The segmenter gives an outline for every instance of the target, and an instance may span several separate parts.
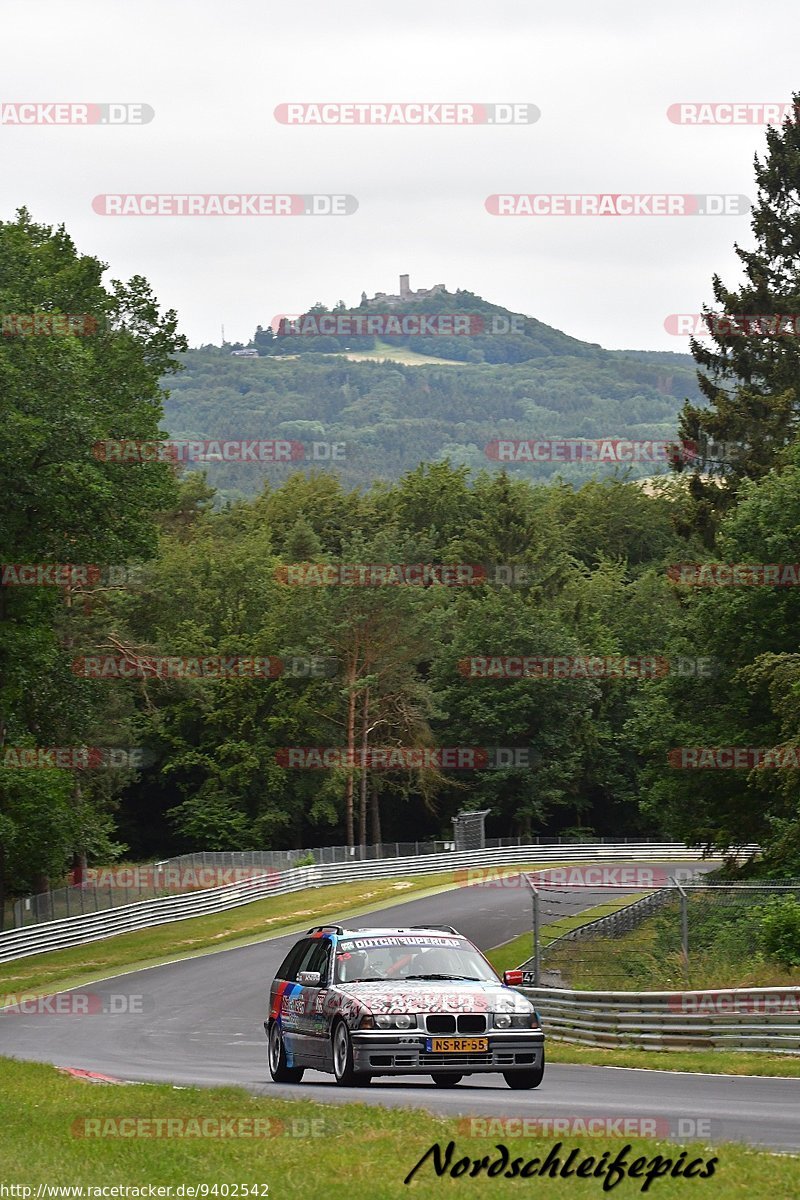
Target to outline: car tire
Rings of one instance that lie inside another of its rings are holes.
[[[273,1080],[278,1083],[301,1083],[303,1076],[304,1068],[291,1067],[287,1065],[285,1046],[280,1026],[277,1021],[273,1021],[269,1028],[268,1039],[268,1056],[270,1072]]]
[[[535,1069],[525,1070],[517,1070],[502,1072],[507,1086],[513,1090],[527,1090],[539,1087],[543,1079],[545,1067],[544,1056],[541,1065]]]
[[[353,1064],[353,1049],[348,1027],[344,1020],[339,1020],[335,1025],[332,1032],[332,1055],[335,1081],[338,1085],[347,1087],[358,1086],[368,1086],[371,1082],[371,1075],[355,1071]]]
[[[441,1072],[432,1073],[432,1079],[437,1087],[448,1088],[454,1087],[462,1081],[464,1075]]]

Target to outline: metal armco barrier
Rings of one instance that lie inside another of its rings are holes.
[[[87,943],[157,925],[227,910],[273,895],[285,894],[336,883],[443,872],[470,868],[474,871],[505,865],[614,860],[701,860],[703,851],[677,843],[645,843],[536,845],[467,851],[301,867],[280,872],[272,871],[248,880],[188,894],[168,896],[19,929],[12,929],[0,934],[0,962],[7,961]],[[758,847],[742,847],[740,853],[755,853]]]
[[[83,881],[48,889],[41,893],[19,897],[13,905],[13,928],[63,919],[156,898],[204,889],[240,881],[253,873],[288,870],[300,866],[350,863],[355,860],[410,857],[481,848],[528,848],[532,845],[575,845],[575,839],[544,835],[527,842],[520,837],[483,840],[479,843],[458,845],[446,840],[380,843],[363,846],[328,846],[294,850],[196,851],[152,863],[86,870]],[[640,843],[642,838],[601,838],[590,839],[591,845]],[[220,877],[198,884],[195,877],[210,870],[220,872]],[[228,872],[237,872],[229,878],[222,877]]]
[[[535,1004],[546,1033],[550,1038],[598,1047],[676,1050],[726,1049],[793,1054],[800,1054],[800,986],[753,989],[727,989],[687,992],[606,992],[524,987],[519,989]]]

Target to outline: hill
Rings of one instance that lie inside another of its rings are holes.
[[[266,330],[259,325],[249,345],[257,349],[261,355],[363,353],[389,346],[448,361],[471,363],[516,363],[557,355],[580,355],[599,346],[591,346],[524,314],[518,314],[461,288],[451,294],[441,285],[429,292],[410,292],[401,279],[401,295],[387,296],[381,293],[370,301],[363,295],[361,305],[350,309],[341,301],[331,309],[320,302],[295,317],[274,318]]]
[[[462,361],[446,357],[453,349],[445,337],[428,338],[424,347],[414,339],[372,338],[372,346],[357,348],[350,338],[345,352],[311,350],[307,337],[287,334],[292,356],[273,352],[257,358],[231,357],[231,346],[194,349],[182,356],[183,373],[170,379],[164,427],[175,439],[292,439],[309,449],[311,442],[344,444],[343,457],[335,466],[345,485],[365,485],[375,479],[393,480],[420,462],[447,458],[475,469],[498,469],[496,441],[570,439],[672,440],[676,437],[677,415],[684,399],[700,400],[691,356],[671,352],[609,351],[571,337],[532,318],[512,314],[466,292],[436,296],[428,305],[459,303],[461,313],[483,305],[486,319],[517,317],[517,327],[526,331],[496,338],[491,334],[452,339],[461,355],[466,342],[474,342],[467,354],[525,354],[515,361]],[[204,464],[210,483],[229,498],[255,494],[267,478],[276,483],[301,464],[212,462]],[[511,472],[542,481],[558,476],[577,484],[595,475],[625,469],[635,478],[654,474],[653,461],[643,461],[625,468],[609,463],[522,460],[506,464]],[[396,354],[399,361],[376,361],[381,354]],[[348,358],[347,353],[365,355],[360,362]],[[316,465],[331,466],[322,456]]]

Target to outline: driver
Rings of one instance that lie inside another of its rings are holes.
[[[363,950],[356,950],[351,952],[342,952],[337,955],[336,964],[336,976],[337,982],[352,982],[359,979],[367,978],[375,974],[371,968],[367,952]]]
[[[415,957],[408,973],[412,975],[416,974],[421,975],[431,974],[438,975],[449,975],[452,971],[452,964],[451,955],[445,950],[438,948],[428,948],[420,951]]]
[[[449,975],[452,970],[452,962],[449,953],[441,949],[428,947],[404,956],[393,963],[386,973],[387,977],[396,978],[406,978],[417,975]]]

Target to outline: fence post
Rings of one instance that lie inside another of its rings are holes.
[[[533,986],[538,987],[540,982],[540,929],[539,896],[538,890],[531,880],[530,876],[526,874],[525,878],[528,885],[531,889],[532,897],[532,925],[533,947]]]
[[[680,900],[681,930],[681,955],[683,962],[684,974],[688,976],[689,964],[689,938],[688,915],[688,902],[687,893],[678,881],[676,877],[671,877],[672,882],[679,892]]]

